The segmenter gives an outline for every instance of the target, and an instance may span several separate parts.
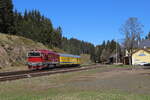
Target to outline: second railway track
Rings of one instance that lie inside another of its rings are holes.
[[[60,69],[62,68],[58,68],[51,70],[46,70],[30,71],[23,71],[11,72],[7,72],[2,74],[1,72],[0,74],[0,82],[6,81],[10,81],[20,79],[27,78],[36,77],[50,75],[59,73],[63,73],[72,72],[86,70],[98,68],[103,68],[107,66],[108,65],[102,65],[96,64],[98,65],[92,65],[88,67],[89,66],[83,67],[76,67],[66,68]],[[134,70],[132,69],[136,70],[143,69],[142,67],[140,68],[111,68],[111,67],[102,71],[107,72],[109,72],[113,70],[121,71],[122,70]]]

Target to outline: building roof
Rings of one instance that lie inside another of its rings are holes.
[[[146,49],[139,49],[135,50],[132,54],[133,54],[139,51],[139,50],[143,50],[149,53],[150,53],[150,51],[149,51]]]
[[[139,43],[139,48],[150,48],[150,40],[144,40]]]

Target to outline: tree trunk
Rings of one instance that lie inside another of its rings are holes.
[[[132,56],[129,55],[129,65],[132,65]]]
[[[132,50],[130,50],[129,53],[128,58],[129,56],[129,65],[132,65]]]

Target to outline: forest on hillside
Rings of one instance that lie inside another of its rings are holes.
[[[43,15],[37,10],[33,10],[29,11],[25,10],[24,13],[18,12],[18,11],[13,8],[15,8],[12,2],[12,0],[0,0],[0,32],[4,34],[9,34],[13,35],[22,36],[44,44],[51,48],[57,47],[69,53],[78,55],[83,54],[87,54],[91,55],[91,60],[95,62],[98,61],[98,62],[105,61],[116,53],[116,49],[121,57],[123,53],[122,52],[120,44],[118,42],[117,44],[115,40],[108,41],[104,41],[102,44],[95,46],[94,45],[94,44],[74,38],[69,39],[63,36],[63,31],[61,27],[61,26],[54,28],[51,20]],[[149,35],[145,38],[150,38],[150,35]]]

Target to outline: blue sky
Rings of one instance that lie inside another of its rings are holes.
[[[82,40],[90,42],[96,45],[101,44],[103,40],[119,39],[119,40],[123,38],[122,33],[121,35],[119,29],[124,22],[130,17],[137,17],[139,20],[144,26],[143,30],[144,32],[145,33],[141,36],[145,36],[150,30],[150,0],[13,0],[14,5],[17,10],[23,13],[25,9],[30,10],[34,9],[38,9],[42,14],[51,19],[54,26],[55,27],[61,26],[63,30],[63,36],[65,36],[69,38],[73,37]]]

